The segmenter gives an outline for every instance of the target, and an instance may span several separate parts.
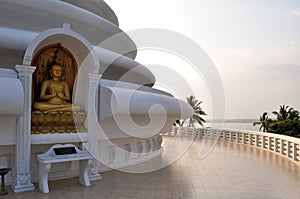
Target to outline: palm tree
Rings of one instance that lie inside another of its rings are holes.
[[[298,111],[293,108],[288,106],[282,105],[281,107],[280,105],[279,112],[275,111],[273,111],[273,114],[277,116],[277,120],[279,121],[288,120],[286,119],[295,120],[299,120],[300,118],[299,111]]]
[[[288,119],[293,120],[299,120],[300,118],[299,111],[295,110],[294,108],[290,108],[289,112]]]
[[[288,119],[289,113],[293,108],[289,108],[289,106],[281,105],[279,109],[279,112],[275,111],[271,112],[275,115],[276,115],[278,121],[280,121]]]
[[[194,109],[194,113],[189,119],[188,127],[194,127],[194,125],[196,122],[202,126],[203,126],[203,123],[207,122],[200,116],[205,115],[207,115],[202,109],[200,105],[201,105],[202,101],[197,100],[195,97],[196,96],[191,95],[190,97],[187,97],[187,101],[190,106]],[[186,119],[182,121],[181,125],[182,127],[183,123],[188,119]]]
[[[263,132],[266,132],[267,129],[269,124],[272,120],[268,118],[268,113],[266,112],[265,111],[261,117],[260,115],[260,120],[259,122],[255,122],[254,121],[253,126],[257,125],[261,125],[259,129],[260,132],[262,128]]]

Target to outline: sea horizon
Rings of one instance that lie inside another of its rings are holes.
[[[253,123],[259,121],[259,119],[255,118],[232,118],[228,119],[218,119],[206,120],[206,123],[204,123],[204,127],[211,127],[212,125],[218,127],[218,128],[233,129],[244,130],[255,131],[259,131],[259,129],[260,125],[257,125],[253,126]]]
[[[231,129],[244,130],[255,131],[259,132],[259,125],[253,126],[253,122],[226,122],[222,123],[214,122],[213,123],[207,122],[208,123],[204,123],[204,128],[214,128]]]

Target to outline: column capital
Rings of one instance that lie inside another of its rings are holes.
[[[33,73],[35,71],[36,67],[31,66],[17,65],[16,64],[15,68],[18,73],[26,74],[30,74],[29,75]]]
[[[87,76],[87,78],[91,81],[99,81],[101,79],[102,75],[101,74],[89,73]]]

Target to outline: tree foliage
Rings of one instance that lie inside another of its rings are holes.
[[[187,119],[188,121],[189,119],[187,127],[194,127],[196,122],[197,123],[200,124],[202,127],[204,122],[205,123],[206,122],[205,119],[202,118],[203,115],[208,115],[202,110],[201,105],[202,101],[197,100],[195,96],[191,95],[192,96],[187,97],[187,103],[194,109],[194,113],[190,118],[183,120],[180,126],[184,126],[183,125]]]
[[[283,105],[279,106],[279,111],[275,111],[271,112],[276,116],[276,119],[272,120],[268,118],[268,113],[264,112],[262,116],[260,116],[260,121],[256,122],[253,123],[253,126],[257,125],[261,125],[259,130],[263,129],[264,133],[265,131],[273,133],[286,135],[300,138],[300,120],[299,111],[291,107]]]
[[[273,121],[270,119],[269,119],[267,111],[266,113],[265,111],[261,117],[260,115],[260,120],[259,122],[255,122],[254,121],[253,126],[258,125],[260,125],[259,131],[261,131],[262,128],[263,132],[266,132],[268,128],[269,124]]]
[[[273,133],[286,135],[300,138],[300,122],[299,120],[295,120],[287,119],[286,120],[276,121],[272,122],[269,127],[268,130],[269,132]]]
[[[283,105],[281,106],[280,107],[278,112],[276,111],[271,112],[276,116],[277,116],[277,120],[280,121],[289,119],[294,120],[299,120],[299,111],[295,110],[295,109],[288,106]]]

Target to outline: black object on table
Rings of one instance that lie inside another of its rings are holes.
[[[54,148],[55,155],[63,155],[76,154],[77,152],[75,148],[76,147],[62,147],[58,148]]]
[[[5,185],[4,176],[10,171],[12,170],[9,168],[2,168],[0,169],[1,181],[1,186],[0,195],[5,195],[9,193],[5,190]]]

